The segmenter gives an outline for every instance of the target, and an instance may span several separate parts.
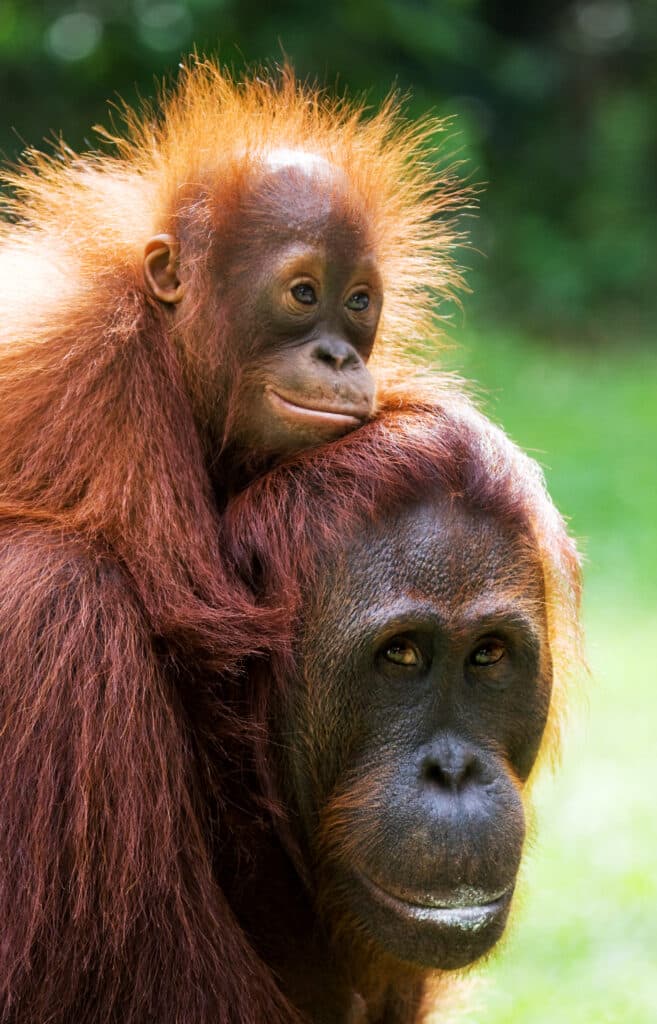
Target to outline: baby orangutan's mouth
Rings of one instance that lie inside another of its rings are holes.
[[[345,431],[353,429],[360,425],[369,415],[369,408],[361,410],[356,404],[333,405],[325,404],[315,406],[300,404],[278,393],[271,388],[267,388],[266,392],[279,417],[299,426],[325,427],[331,430],[340,430]]]

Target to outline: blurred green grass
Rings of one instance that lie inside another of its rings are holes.
[[[585,623],[592,676],[567,736],[562,768],[537,786],[537,837],[528,853],[515,919],[503,947],[483,969],[473,1008],[463,1019],[468,1024],[653,1024],[657,1021],[657,562],[657,354],[644,348],[577,349],[535,344],[511,334],[470,330],[441,361],[480,384],[485,411],[544,466],[550,491],[585,551]]]

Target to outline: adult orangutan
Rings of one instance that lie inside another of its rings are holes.
[[[412,1024],[424,1020],[450,986],[449,972],[474,962],[498,942],[509,914],[525,833],[524,807],[538,754],[556,750],[568,679],[579,662],[578,614],[579,568],[575,549],[545,491],[539,468],[456,396],[443,395],[438,407],[391,404],[378,421],[324,449],[299,455],[253,484],[227,508],[225,546],[265,604],[286,596],[289,640],[267,663],[254,663],[243,693],[244,719],[253,721],[255,741],[246,748],[244,765],[254,773],[247,788],[238,773],[230,828],[216,850],[216,870],[237,919],[295,1008],[314,1024],[353,1022]],[[263,799],[273,810],[258,832]]]
[[[239,597],[245,584],[266,610],[275,609],[277,634],[253,639],[258,613],[244,600],[233,605],[233,626],[256,655],[240,674],[212,672],[182,635],[155,631],[131,573],[102,538],[86,540],[43,518],[7,521],[0,560],[0,662],[2,672],[0,883],[3,941],[0,951],[0,1019],[3,1024],[146,1024],[368,1021],[416,1024],[432,1004],[431,992],[497,942],[507,918],[523,842],[525,793],[540,746],[554,750],[568,669],[577,658],[577,557],[533,463],[455,396],[436,394],[437,407],[407,404],[395,395],[376,420],[330,445],[290,457],[229,502],[221,524],[222,577]]]

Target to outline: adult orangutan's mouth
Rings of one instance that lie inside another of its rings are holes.
[[[420,923],[439,925],[448,928],[455,928],[466,931],[477,931],[489,925],[508,907],[513,890],[513,886],[499,892],[491,893],[470,889],[456,890],[452,896],[437,895],[429,893],[418,894],[407,892],[393,893],[360,871],[358,873],[361,882],[375,901],[404,918]]]
[[[351,406],[344,407],[328,406],[314,406],[302,405],[283,396],[271,388],[266,388],[267,395],[281,417],[300,425],[325,426],[332,428],[352,429],[358,426],[366,419],[367,413],[362,413]]]

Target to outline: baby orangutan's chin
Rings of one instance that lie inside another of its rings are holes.
[[[285,396],[273,386],[268,386],[244,400],[243,407],[248,411],[240,413],[239,418],[230,427],[230,441],[225,450],[237,454],[237,460],[242,466],[259,467],[271,464],[272,459],[284,457],[306,448],[311,448],[334,441],[356,429],[370,418],[371,402],[362,400],[358,404],[326,396],[311,397],[286,391]]]
[[[337,438],[361,425],[369,414],[369,407],[362,402],[359,409],[354,403],[337,400],[330,402],[322,396],[315,399],[301,395],[286,396],[270,387],[265,391],[271,415],[272,433],[273,437],[280,436],[281,450],[293,451],[306,446],[318,444]]]

